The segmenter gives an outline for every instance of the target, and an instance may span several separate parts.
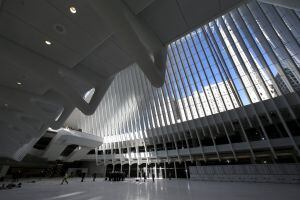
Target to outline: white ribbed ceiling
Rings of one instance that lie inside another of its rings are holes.
[[[170,0],[157,1],[147,0],[140,1],[134,0],[115,1],[99,0],[9,0],[0,2],[1,7],[0,14],[0,109],[0,156],[21,159],[48,127],[59,128],[76,107],[85,114],[92,114],[98,105],[116,73],[136,62],[153,85],[161,86],[164,81],[165,45],[191,29],[204,23],[238,4],[242,0],[213,0],[209,1],[187,0],[182,1]],[[84,98],[85,92],[95,88],[95,92],[89,104]],[[70,12],[70,6],[76,7],[76,14]]]

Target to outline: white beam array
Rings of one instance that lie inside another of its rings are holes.
[[[162,152],[163,158],[169,162],[168,150],[174,150],[178,153],[176,159],[181,160],[180,149],[187,149],[190,160],[192,158],[191,148],[197,147],[200,156],[205,161],[207,156],[204,151],[205,146],[213,146],[216,157],[221,160],[217,139],[221,137],[226,140],[233,158],[237,159],[233,138],[237,135],[247,146],[250,155],[255,161],[256,157],[251,142],[255,140],[264,140],[273,159],[278,157],[270,140],[271,135],[266,128],[267,125],[274,126],[278,131],[279,137],[289,138],[289,144],[300,155],[299,147],[295,141],[295,132],[288,126],[286,116],[298,125],[297,114],[287,96],[294,93],[299,105],[300,71],[300,26],[299,11],[288,9],[254,1],[250,3],[243,5],[195,30],[168,45],[166,80],[165,84],[160,88],[156,88],[151,85],[145,76],[136,65],[122,71],[117,75],[95,113],[91,116],[79,115],[78,120],[74,123],[67,121],[66,125],[75,124],[84,131],[104,138],[104,144],[99,148],[105,152],[109,150],[113,155],[124,154],[122,161],[131,163],[150,153],[157,158],[161,158],[158,152]],[[114,155],[111,162],[118,162]],[[280,98],[280,108],[276,102]],[[248,130],[254,130],[250,134]]]

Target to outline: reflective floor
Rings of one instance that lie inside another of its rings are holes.
[[[60,185],[60,179],[53,179],[51,180],[44,180],[33,183],[24,183],[22,188],[7,190],[0,190],[0,200],[87,200],[160,200],[164,199],[179,200],[195,199],[212,200],[218,199],[219,200],[248,200],[252,199],[259,200],[259,199],[264,200],[268,199],[273,200],[283,200],[281,199],[294,200],[299,199],[300,193],[300,185],[284,184],[250,183],[213,182],[207,182],[180,180],[157,180],[154,184],[149,179],[146,183],[133,180],[129,180],[122,182],[107,182],[102,179],[95,180],[97,181],[92,183],[91,179],[87,179],[82,184],[79,179],[70,179],[68,185]]]

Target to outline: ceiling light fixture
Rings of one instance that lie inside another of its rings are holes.
[[[50,41],[46,40],[45,43],[47,45],[51,45],[52,43]]]
[[[77,12],[76,8],[73,6],[72,5],[69,9],[72,14],[76,14]]]
[[[3,105],[6,107],[8,107],[8,104],[6,103]]]
[[[20,82],[15,83],[18,85],[22,85],[22,83]]]

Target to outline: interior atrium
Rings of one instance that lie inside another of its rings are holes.
[[[0,0],[0,199],[84,199],[89,200],[112,199],[212,199],[298,199],[300,194],[300,82],[300,1],[294,0],[90,0]]]

